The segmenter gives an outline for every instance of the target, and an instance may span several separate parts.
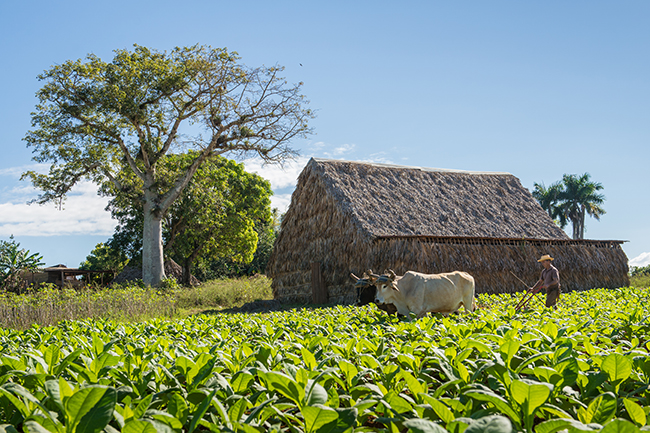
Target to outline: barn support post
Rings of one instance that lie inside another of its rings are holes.
[[[320,262],[311,262],[311,275],[312,297],[312,304],[326,304],[328,301],[328,297],[327,288],[323,280],[321,270],[321,266]]]

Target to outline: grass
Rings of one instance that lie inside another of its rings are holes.
[[[630,285],[631,287],[642,288],[650,288],[650,274],[644,274],[640,275],[632,276],[630,278]]]
[[[174,296],[151,288],[135,286],[103,288],[101,290],[90,288],[78,290],[69,287],[61,288],[53,285],[49,285],[36,290],[31,290],[20,295],[8,292],[0,293],[0,327],[18,329],[26,329],[34,325],[45,326],[54,325],[63,320],[94,319],[100,318],[121,321],[140,321],[157,317],[174,317],[177,313]]]
[[[209,281],[197,287],[179,289],[176,295],[177,306],[181,315],[194,314],[208,309],[213,310],[221,310],[241,307],[243,304],[257,300],[264,300],[273,299],[271,284],[271,279],[261,275],[234,279],[221,279]]]
[[[76,289],[68,287],[62,289],[52,285],[43,286],[38,290],[31,290],[19,295],[9,292],[0,292],[0,327],[24,330],[34,325],[43,326],[50,326],[64,320],[96,319],[100,318],[125,322],[137,322],[153,318],[179,318],[209,310],[221,310],[237,308],[248,302],[263,299],[272,299],[271,280],[262,275],[249,278],[214,280],[197,287],[185,288],[172,284],[160,289],[147,288],[137,284],[119,286]]]

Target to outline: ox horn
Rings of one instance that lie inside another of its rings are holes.
[[[380,278],[380,275],[373,273],[371,269],[368,269],[365,273],[364,275],[367,275],[369,277],[376,278]]]

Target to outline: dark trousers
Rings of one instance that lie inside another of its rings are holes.
[[[546,292],[547,293],[546,298],[546,307],[550,307],[555,306],[557,302],[559,299],[561,293],[561,289],[559,285],[553,285],[555,286],[551,286],[547,287]]]

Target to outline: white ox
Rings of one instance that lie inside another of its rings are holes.
[[[378,303],[391,303],[397,308],[397,312],[411,320],[409,312],[415,313],[418,319],[429,312],[439,312],[445,314],[456,313],[462,304],[466,311],[474,311],[476,307],[474,302],[475,284],[474,279],[469,273],[458,271],[439,274],[424,274],[408,270],[402,277],[397,277],[394,272],[389,271],[388,275],[383,275],[373,280],[377,290],[375,298]]]

